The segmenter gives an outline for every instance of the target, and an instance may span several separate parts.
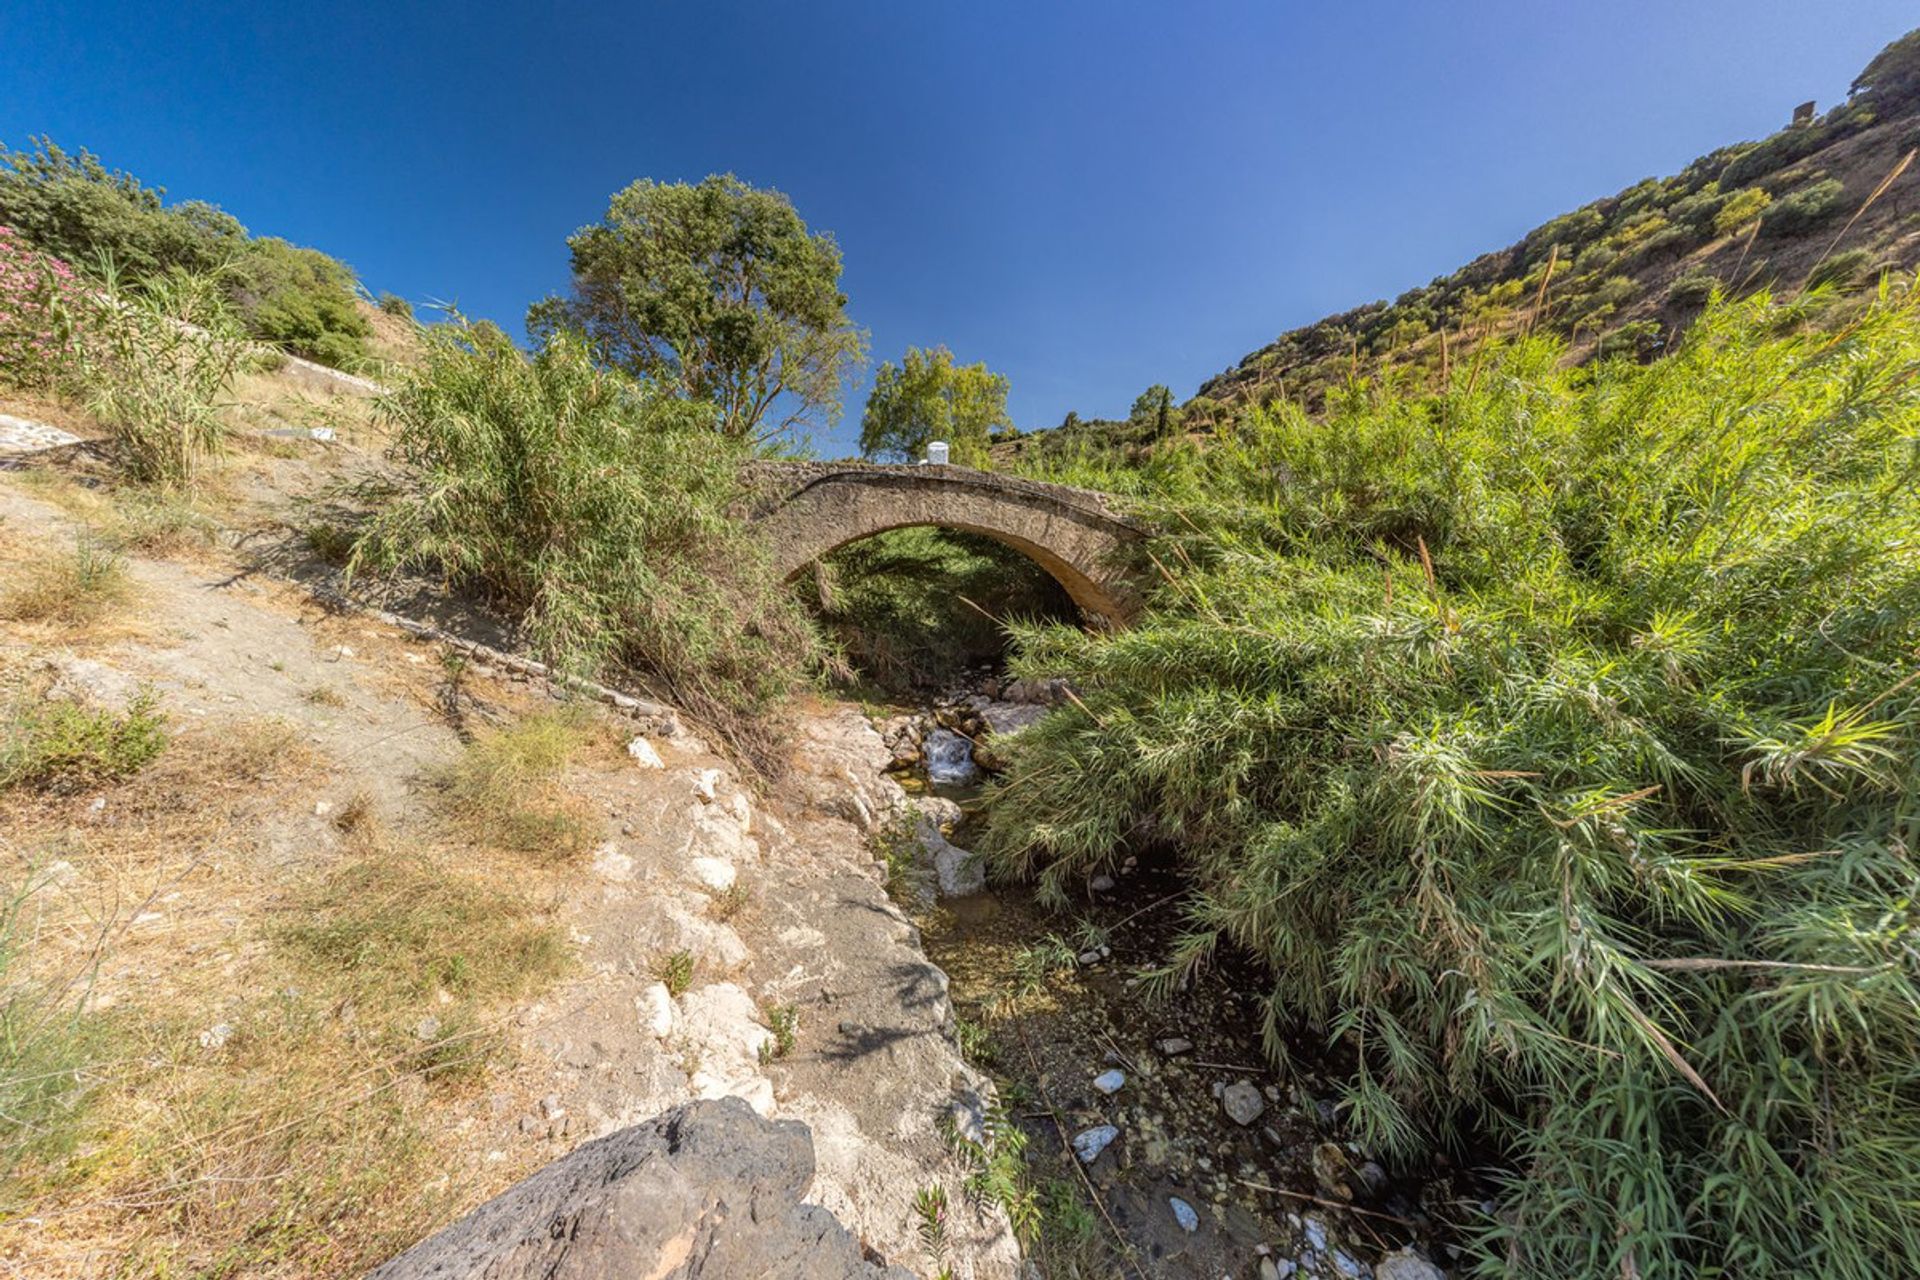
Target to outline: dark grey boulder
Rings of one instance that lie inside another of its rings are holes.
[[[796,1121],[765,1121],[739,1098],[695,1102],[586,1144],[369,1274],[369,1280],[674,1280],[766,1277],[772,1280],[912,1280],[909,1271],[868,1261],[857,1241],[827,1209],[802,1203],[815,1169],[808,1127]]]

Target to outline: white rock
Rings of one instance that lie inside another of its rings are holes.
[[[1178,1197],[1170,1197],[1168,1203],[1173,1215],[1181,1228],[1188,1233],[1197,1232],[1199,1225],[1198,1213],[1189,1203]]]
[[[219,1023],[201,1032],[198,1037],[199,1043],[203,1049],[216,1050],[223,1048],[233,1033],[232,1025]]]
[[[1095,892],[1110,892],[1115,886],[1115,881],[1111,876],[1104,874],[1093,876],[1090,882],[1090,888]]]
[[[758,1007],[746,991],[734,983],[720,982],[686,992],[678,999],[682,1034],[701,1051],[710,1071],[727,1079],[739,1079],[757,1071],[762,1046],[772,1043],[771,1035],[758,1021]]]
[[[949,897],[975,894],[984,890],[986,882],[984,861],[969,851],[952,844],[928,820],[923,820],[917,830],[919,840],[932,858],[940,895]]]
[[[710,768],[700,771],[695,780],[694,793],[703,803],[712,803],[716,797],[716,788],[724,775],[720,769]]]
[[[729,1096],[743,1098],[760,1116],[770,1118],[774,1113],[776,1104],[771,1081],[760,1075],[745,1075],[729,1078],[703,1070],[695,1073],[689,1080],[689,1086],[697,1099],[715,1099]]]
[[[654,982],[642,990],[635,1000],[641,1024],[655,1036],[663,1039],[672,1033],[675,1019],[675,1010],[672,999],[664,983]]]
[[[750,800],[744,792],[735,792],[729,803],[729,809],[739,825],[742,833],[751,833],[753,825],[753,815]]]
[[[721,858],[703,856],[693,858],[689,864],[692,874],[703,885],[717,892],[724,892],[733,886],[737,878],[737,871],[733,864]]]
[[[1445,1273],[1430,1261],[1418,1254],[1410,1245],[1382,1259],[1374,1269],[1375,1280],[1446,1280]]]
[[[1303,1226],[1309,1246],[1316,1251],[1324,1251],[1327,1246],[1327,1232],[1325,1222],[1317,1215],[1306,1215]]]
[[[1119,1128],[1109,1124],[1096,1126],[1083,1131],[1072,1138],[1071,1145],[1076,1155],[1083,1164],[1091,1164],[1119,1135]]]
[[[1111,1095],[1117,1092],[1124,1086],[1126,1079],[1124,1072],[1117,1069],[1111,1069],[1095,1077],[1093,1081],[1093,1087],[1103,1094]]]
[[[598,875],[611,882],[625,882],[632,879],[634,864],[633,858],[619,851],[616,845],[610,842],[597,847],[592,856],[592,869]]]
[[[1161,1054],[1166,1057],[1175,1057],[1191,1052],[1193,1048],[1192,1042],[1186,1039],[1177,1037],[1169,1037],[1156,1042],[1156,1047]]]
[[[652,770],[665,769],[665,763],[655,747],[643,736],[637,736],[627,743],[626,751],[641,768]]]
[[[566,1111],[559,1098],[558,1093],[551,1093],[542,1098],[539,1105],[543,1118],[551,1121],[566,1116]]]

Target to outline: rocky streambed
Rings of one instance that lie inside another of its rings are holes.
[[[1036,1226],[1028,1252],[1045,1276],[1314,1277],[1437,1280],[1453,1257],[1444,1225],[1483,1197],[1475,1178],[1443,1166],[1400,1177],[1344,1130],[1338,1105],[1338,1066],[1315,1045],[1295,1046],[1290,1076],[1271,1069],[1262,1047],[1258,975],[1227,957],[1189,982],[1158,991],[1147,976],[1167,961],[1187,891],[1169,861],[1129,859],[1116,876],[1093,876],[1067,913],[1046,913],[1019,886],[990,887],[966,847],[981,775],[998,766],[993,741],[1030,724],[1067,693],[1059,686],[984,681],[949,694],[922,712],[885,718],[877,727],[924,818],[918,834],[928,860],[910,906],[929,959],[947,975],[958,1041],[970,1060],[996,1080],[1004,1124],[1017,1126]],[[966,744],[964,767],[957,767],[951,740]]]

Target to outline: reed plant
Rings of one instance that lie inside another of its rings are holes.
[[[424,331],[422,360],[385,404],[399,480],[369,495],[377,514],[355,541],[348,572],[424,569],[476,588],[512,614],[535,649],[562,667],[583,675],[621,668],[639,671],[758,766],[773,768],[779,757],[766,718],[817,663],[820,642],[745,524],[731,514],[746,448],[711,429],[710,408],[597,366],[582,339],[563,330],[528,356],[496,329],[457,321]]]
[[[1920,321],[1912,294],[1889,284],[1838,332],[1817,331],[1767,296],[1712,305],[1672,356],[1570,368],[1555,341],[1523,340],[1460,368],[1443,394],[1411,397],[1352,382],[1316,422],[1290,406],[1246,413],[1216,446],[1137,490],[1162,523],[1158,601],[1140,626],[1119,634],[1022,628],[1017,672],[1070,676],[1080,696],[1010,743],[984,846],[1001,875],[1030,876],[1056,901],[1146,840],[1175,847],[1197,891],[1156,987],[1167,993],[1230,947],[1263,962],[1265,1047],[1282,1065],[1302,1035],[1329,1041],[1353,1066],[1339,1106],[1356,1139],[1403,1162],[1496,1144],[1506,1171],[1496,1212],[1469,1225],[1479,1274],[1548,1277],[1877,1277],[1920,1273],[1920,736]]]

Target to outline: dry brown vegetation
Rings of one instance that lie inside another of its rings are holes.
[[[512,1001],[548,985],[571,966],[571,949],[553,916],[558,880],[523,853],[499,853],[458,810],[385,812],[363,787],[335,810],[312,798],[338,788],[348,770],[310,745],[295,727],[267,719],[166,725],[148,702],[123,710],[50,699],[35,637],[19,624],[0,636],[0,736],[31,760],[40,741],[99,746],[59,769],[0,768],[0,851],[15,898],[0,920],[0,1017],[10,1049],[0,1065],[0,1100],[13,1118],[0,1160],[0,1267],[40,1277],[356,1274],[522,1172],[523,1155],[489,1158],[469,1132],[493,1096],[516,1089],[506,1024]],[[488,732],[451,774],[540,811],[559,768],[598,739],[584,721],[552,712]]]

